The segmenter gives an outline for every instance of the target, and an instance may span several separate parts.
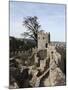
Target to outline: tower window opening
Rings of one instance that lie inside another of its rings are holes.
[[[45,39],[44,36],[43,39]]]
[[[45,45],[46,49],[48,47],[48,43],[46,43]]]

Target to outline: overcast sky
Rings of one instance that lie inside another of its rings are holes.
[[[22,2],[24,1],[20,2],[17,2],[18,1],[14,2],[10,2],[10,34],[11,36],[20,37],[18,38],[22,37],[21,34],[22,33],[27,30],[26,29],[22,24],[23,20],[24,17],[31,16],[37,16],[39,20],[40,26],[41,24],[41,29],[45,30],[45,32],[50,32],[51,34],[51,41],[65,41],[65,5],[55,4],[50,4],[36,3]]]

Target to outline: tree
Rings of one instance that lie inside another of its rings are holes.
[[[28,30],[21,35],[25,35],[23,36],[28,37],[33,38],[36,42],[36,46],[37,44],[37,37],[38,33],[40,30],[40,24],[38,22],[38,18],[36,16],[32,17],[28,16],[29,17],[24,18],[23,24],[27,29]]]

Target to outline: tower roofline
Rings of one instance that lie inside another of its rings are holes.
[[[38,34],[50,34],[50,32],[38,32]]]

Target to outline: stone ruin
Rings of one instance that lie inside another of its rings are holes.
[[[43,82],[45,87],[46,86],[51,86],[60,85],[64,85],[65,83],[65,76],[60,68],[59,62],[61,62],[62,64],[61,57],[60,53],[57,52],[55,48],[55,46],[51,45],[50,42],[50,33],[39,32],[38,35],[38,48],[33,49],[34,56],[35,62],[36,66],[37,64],[37,69],[41,70],[39,71],[42,72],[41,78],[43,78],[45,75],[45,73],[48,69],[49,75],[47,79],[46,77],[43,81],[45,82]],[[35,77],[34,78],[35,80]]]
[[[47,86],[52,86],[61,85],[65,85],[65,76],[61,69],[60,68],[60,62],[62,63],[61,57],[60,53],[57,52],[55,46],[51,45],[50,42],[50,33],[39,32],[38,35],[38,49],[37,47],[33,48],[32,49],[32,55],[28,58],[30,59],[33,55],[34,57],[34,64],[31,66],[27,66],[29,67],[23,66],[21,64],[21,73],[28,68],[28,75],[26,76],[32,75],[32,77],[29,81],[28,77],[27,80],[25,77],[26,81],[25,79],[24,82],[25,83],[26,83],[26,86],[25,85],[25,84],[24,85],[23,87],[27,87],[29,87],[29,85],[32,87]],[[17,88],[19,87],[14,87]],[[28,80],[28,84],[27,82]],[[15,82],[14,84],[16,84]],[[62,66],[63,68],[63,65]]]

